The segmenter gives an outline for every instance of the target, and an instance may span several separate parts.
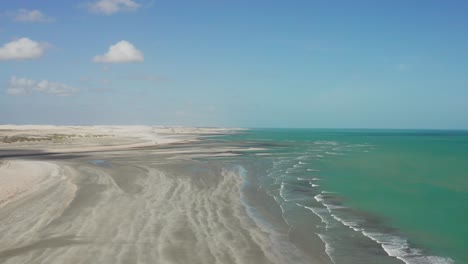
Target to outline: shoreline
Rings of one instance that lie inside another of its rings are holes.
[[[248,211],[248,207],[243,201],[245,178],[235,170],[228,170],[224,161],[252,153],[269,155],[264,147],[246,142],[221,142],[199,139],[204,136],[237,133],[238,130],[221,129],[177,128],[172,132],[171,128],[137,127],[23,127],[14,131],[2,129],[0,125],[0,139],[6,135],[20,135],[24,141],[0,144],[0,150],[3,154],[0,160],[26,168],[23,164],[48,164],[59,171],[52,178],[48,172],[32,168],[27,170],[43,175],[26,174],[36,179],[54,178],[33,191],[27,187],[19,199],[12,200],[0,208],[0,221],[5,224],[0,229],[0,236],[5,238],[0,244],[0,261],[7,263],[27,262],[32,263],[59,263],[80,261],[106,263],[130,262],[155,263],[282,263],[291,258],[303,263],[310,263],[311,258],[304,255],[296,247],[294,254],[284,249],[295,248],[289,240],[287,227],[273,230],[264,229]],[[327,264],[330,262],[314,260],[318,264]],[[28,177],[20,176],[26,181],[32,183]],[[262,199],[256,194],[250,198]]]

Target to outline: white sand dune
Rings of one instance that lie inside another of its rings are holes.
[[[207,128],[179,127],[130,126],[63,126],[41,125],[0,125],[0,147],[17,148],[24,149],[39,150],[44,153],[62,152],[60,153],[81,152],[98,151],[146,147],[167,144],[196,141],[200,135],[212,135],[230,133],[241,129]],[[13,143],[5,143],[7,138],[17,138]],[[47,142],[52,144],[42,144]]]

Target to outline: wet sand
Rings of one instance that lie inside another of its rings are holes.
[[[202,136],[236,132],[229,130],[185,128],[121,127],[0,127],[0,139],[14,135],[19,141],[0,144],[0,263],[318,263],[331,263],[325,256],[322,243],[317,239],[308,239],[306,248],[302,248],[289,241],[289,231],[271,211],[263,214],[273,222],[279,222],[274,230],[269,229],[249,215],[248,209],[241,199],[242,175],[238,168],[223,159],[256,151],[263,151],[261,147],[238,144],[208,143],[199,140]],[[249,195],[262,203],[262,195],[253,190]]]

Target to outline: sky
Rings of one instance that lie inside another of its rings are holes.
[[[289,1],[269,0],[199,0],[195,1],[167,0],[17,0],[0,2],[0,124],[117,125],[173,125],[196,126],[302,128],[399,128],[468,129],[468,5],[466,1],[414,0],[347,1],[293,0]]]

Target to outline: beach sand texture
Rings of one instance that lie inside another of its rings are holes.
[[[232,152],[250,150],[233,147],[220,148],[196,147],[181,142],[195,142],[201,135],[231,133],[227,130],[185,128],[122,127],[26,127],[2,126],[0,138],[16,136],[19,141],[0,144],[1,165],[0,170],[0,263],[7,263],[330,263],[323,254],[313,257],[303,254],[287,241],[275,242],[274,235],[249,217],[240,198],[241,178],[235,169],[224,166],[222,162],[193,162],[192,157],[223,156],[236,155]],[[288,230],[277,230],[279,234]],[[164,148],[157,148],[170,143]]]

